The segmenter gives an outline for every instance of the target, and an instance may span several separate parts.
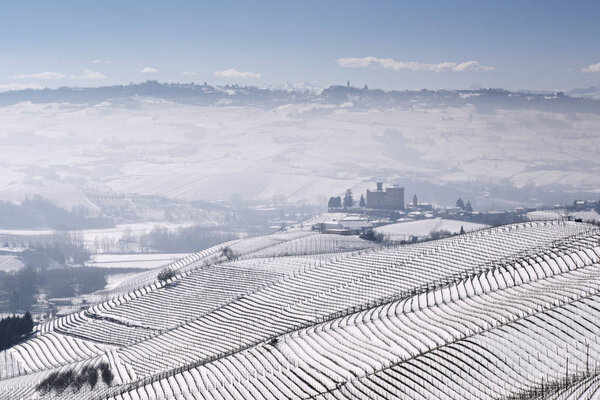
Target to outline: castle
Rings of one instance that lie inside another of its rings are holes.
[[[373,209],[396,210],[404,210],[405,206],[404,203],[404,187],[389,187],[383,190],[383,183],[378,182],[376,191],[367,190],[367,207]]]

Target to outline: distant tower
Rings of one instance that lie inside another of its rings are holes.
[[[415,208],[418,204],[418,201],[417,196],[418,195],[414,194],[413,199],[413,205]]]
[[[383,183],[381,182],[377,182],[377,187],[376,185],[377,189],[378,192],[383,191],[383,185],[382,187]]]
[[[350,82],[348,79],[347,83],[347,87],[350,87]]]

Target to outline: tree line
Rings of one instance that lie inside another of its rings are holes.
[[[0,272],[0,310],[7,312],[22,312],[33,308],[37,303],[39,295],[43,293],[48,299],[72,297],[96,291],[106,287],[106,276],[119,270],[91,267],[79,268],[67,267],[48,269],[38,269],[32,266],[28,265],[13,273]]]
[[[343,198],[339,197],[331,196],[328,202],[328,208],[332,209],[341,208],[352,208],[356,203],[351,189],[347,189]],[[358,204],[358,206],[362,208],[366,207],[366,203],[363,195],[361,195]]]
[[[34,324],[30,313],[26,312],[24,316],[10,316],[0,320],[0,351],[7,349],[17,343],[26,335],[32,332]]]
[[[224,242],[237,239],[238,236],[230,232],[224,232],[211,227],[192,226],[188,228],[184,228],[174,231],[159,227],[155,227],[149,234],[139,236],[136,240],[141,247],[153,249],[153,251],[171,253],[180,253],[195,252],[203,248],[207,248]]]
[[[69,370],[62,372],[53,372],[46,378],[37,385],[36,389],[40,394],[45,395],[53,391],[58,395],[62,393],[70,387],[75,394],[87,383],[92,390],[95,387],[100,376],[105,385],[110,385],[114,379],[114,375],[108,363],[102,362],[97,367],[87,366],[82,369],[76,374],[73,370]]]
[[[90,257],[90,252],[84,246],[83,239],[80,234],[63,232],[65,233],[57,233],[52,235],[33,238],[24,244],[27,248],[20,255],[23,260],[26,264],[35,266],[41,269],[69,264],[83,265]]]
[[[467,212],[473,212],[473,208],[470,202],[471,201],[467,201],[466,205],[462,199],[463,198],[458,198],[456,202],[455,206],[460,209]]]
[[[0,225],[5,229],[26,229],[49,228],[59,230],[72,230],[106,228],[115,226],[114,221],[110,218],[98,215],[93,215],[91,211],[83,207],[76,208],[72,210],[68,210],[59,206],[53,202],[40,196],[35,196],[32,198],[27,198],[19,204],[15,204],[7,201],[0,201]]]

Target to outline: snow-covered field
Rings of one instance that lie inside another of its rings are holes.
[[[149,281],[74,313],[40,324],[36,335],[0,353],[0,398],[82,399],[172,399],[219,398],[252,400],[269,399],[326,399],[457,398],[471,400],[515,397],[544,384],[547,391],[562,377],[568,377],[561,390],[584,379],[600,380],[598,336],[600,297],[600,228],[570,221],[540,221],[501,226],[434,241],[322,255],[260,256],[256,252],[320,234],[298,231],[233,241],[243,260],[228,261],[220,256],[220,246],[190,256],[173,266],[177,277],[159,283],[154,270]],[[80,374],[85,366],[106,362],[115,376],[110,385],[100,381],[92,390],[88,384],[42,394],[35,385],[56,371]],[[592,386],[586,398],[598,397],[598,385]],[[222,262],[205,262],[216,256]]]
[[[135,236],[139,236],[150,233],[153,229],[158,228],[165,229],[169,231],[175,231],[179,229],[189,227],[193,225],[192,223],[179,223],[157,222],[145,222],[141,223],[120,224],[113,228],[80,230],[75,232],[82,237],[86,247],[90,249],[97,250],[101,247],[103,239],[107,239],[117,241],[125,235]]]
[[[569,217],[573,219],[580,219],[583,221],[600,221],[600,215],[595,211],[583,211],[569,212],[566,210],[563,209],[559,210],[543,210],[530,212],[526,214],[528,219],[533,220],[553,220],[562,218]]]
[[[413,221],[396,223],[375,228],[375,232],[383,234],[387,238],[394,241],[410,240],[413,237],[424,238],[429,236],[432,232],[441,230],[448,231],[454,234],[459,233],[462,226],[465,232],[486,228],[488,225],[438,218],[430,219]]]
[[[0,229],[0,235],[17,236],[34,236],[49,235],[55,233],[55,231],[48,229],[40,229],[36,230],[30,229]]]
[[[21,259],[16,256],[10,255],[0,255],[0,271],[9,272],[15,272],[21,268],[25,265]]]
[[[86,229],[69,232],[80,237],[83,241],[84,246],[93,251],[101,251],[103,240],[115,242],[127,235],[135,237],[150,233],[153,229],[158,228],[170,231],[175,231],[182,228],[193,226],[193,223],[151,222],[145,222],[116,225],[114,228],[92,229]],[[54,230],[46,229],[34,230],[0,229],[0,235],[15,236],[32,236],[51,235],[60,232]]]
[[[141,101],[138,108],[125,108],[105,102],[92,106],[61,104],[34,104],[26,102],[0,108],[0,198],[20,199],[27,195],[41,194],[67,205],[87,204],[76,188],[86,186],[132,193],[153,194],[183,199],[226,200],[236,193],[249,200],[277,200],[326,204],[328,196],[342,194],[348,187],[358,193],[372,187],[374,176],[385,177],[388,182],[404,183],[409,179],[438,183],[497,183],[505,181],[519,187],[532,184],[551,187],[565,185],[575,190],[597,191],[600,186],[599,135],[600,116],[591,114],[564,114],[533,110],[480,112],[473,106],[443,109],[408,108],[370,109],[344,104],[339,106],[324,104],[291,104],[275,108],[197,106]],[[435,192],[428,201],[437,202]]]
[[[134,268],[145,269],[156,268],[173,262],[186,256],[186,253],[152,253],[150,254],[100,254],[92,255],[90,260],[86,264],[87,266],[103,268]]]
[[[537,211],[527,212],[526,217],[530,220],[554,220],[563,218],[567,216],[568,214],[566,210],[539,210]]]
[[[572,218],[575,218],[580,219],[583,221],[600,221],[600,214],[599,214],[595,211],[580,211],[578,212],[573,212],[569,214]]]

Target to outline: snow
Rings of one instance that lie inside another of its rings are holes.
[[[153,253],[149,254],[99,254],[93,255],[86,265],[91,267],[108,268],[136,268],[145,269],[156,268],[171,263],[188,255],[187,253]]]
[[[49,235],[55,233],[55,231],[47,229],[32,230],[8,229],[0,229],[0,234],[2,235],[25,236],[34,236]]]
[[[591,225],[564,221],[519,223],[450,238],[444,241],[392,246],[323,258],[315,256],[251,258],[206,266],[180,275],[172,285],[141,285],[116,297],[96,298],[103,301],[82,312],[47,321],[35,336],[0,354],[0,371],[14,371],[19,362],[27,369],[8,379],[0,379],[2,398],[35,398],[35,386],[44,375],[59,368],[77,370],[88,363],[107,359],[118,377],[113,392],[127,390],[117,398],[155,398],[159,385],[169,395],[190,391],[198,397],[228,398],[230,387],[238,383],[254,398],[270,398],[275,389],[293,399],[311,391],[306,380],[293,377],[307,376],[335,394],[338,382],[365,380],[403,367],[410,380],[393,379],[398,373],[387,373],[389,383],[401,389],[420,385],[436,397],[448,397],[449,390],[434,374],[453,375],[459,363],[472,379],[450,380],[463,399],[481,399],[481,382],[493,382],[496,397],[501,397],[522,383],[557,377],[568,360],[572,373],[584,370],[589,350],[598,355],[594,346],[586,346],[597,337],[599,297],[592,295],[600,283],[600,268],[595,263],[597,231],[590,231]],[[241,240],[249,248],[315,238],[320,234],[299,231]],[[110,392],[102,384],[95,391],[65,392],[55,398],[96,397]],[[474,227],[463,222],[438,219],[389,225],[396,228],[418,222],[431,224],[430,228],[450,228],[451,222]],[[552,258],[574,267],[542,273],[542,257]],[[415,362],[433,357],[437,360],[436,369],[415,368]],[[497,351],[497,362],[491,362],[481,348]],[[446,282],[442,287],[424,289],[431,282]],[[114,261],[116,256],[101,256],[99,260]],[[465,351],[454,351],[460,343]],[[240,344],[251,345],[240,351]],[[557,251],[556,241],[563,243]]]
[[[480,113],[474,106],[440,109],[398,108],[365,110],[357,106],[316,104],[291,104],[273,109],[248,107],[184,105],[140,100],[138,108],[127,108],[111,105],[93,106],[62,104],[34,104],[27,102],[0,108],[0,169],[0,196],[6,200],[18,200],[28,195],[41,194],[64,204],[89,206],[77,190],[84,186],[132,193],[153,194],[188,200],[227,200],[236,192],[248,200],[275,200],[326,204],[329,196],[342,194],[350,187],[357,195],[372,186],[372,176],[386,176],[389,182],[402,184],[408,179],[421,179],[435,184],[442,182],[509,182],[516,186],[535,185],[566,185],[581,190],[597,191],[600,184],[597,131],[600,116],[591,114],[564,114],[533,110],[496,110],[492,113]]]
[[[0,271],[8,272],[12,272],[16,271],[25,265],[23,261],[19,257],[10,255],[0,255]]]
[[[407,222],[396,223],[375,228],[375,232],[380,233],[393,240],[408,240],[412,237],[418,237],[423,238],[428,236],[434,231],[444,230],[453,233],[459,233],[462,225],[466,233],[468,232],[488,227],[487,225],[462,221],[437,218],[434,219],[422,220]]]
[[[550,220],[563,218],[568,217],[572,219],[580,219],[585,222],[586,221],[600,221],[600,215],[595,211],[586,211],[568,212],[563,209],[559,210],[542,210],[530,212],[526,214],[527,218],[530,220]]]
[[[112,240],[118,240],[122,238],[125,233],[134,236],[139,236],[150,232],[157,227],[170,231],[174,231],[183,228],[193,226],[193,223],[181,223],[153,222],[148,222],[124,224],[120,224],[113,228],[80,230],[78,231],[72,231],[81,235],[87,248],[95,249],[97,242],[104,238],[108,238]]]
[[[571,217],[576,219],[580,219],[583,221],[600,221],[600,214],[599,214],[595,211],[580,211],[578,212],[569,213]]]
[[[566,210],[540,210],[527,213],[526,216],[529,220],[551,220],[563,218],[566,216]]]
[[[168,231],[172,231],[193,226],[193,223],[176,223],[147,221],[146,222],[123,224],[119,224],[112,228],[92,229],[75,230],[70,232],[81,236],[86,247],[92,250],[96,250],[97,241],[107,238],[115,241],[121,239],[125,233],[134,236],[138,236],[149,233],[157,227]],[[0,235],[27,236],[32,236],[51,235],[60,231],[50,229],[26,229],[22,230],[16,229],[0,229]]]

